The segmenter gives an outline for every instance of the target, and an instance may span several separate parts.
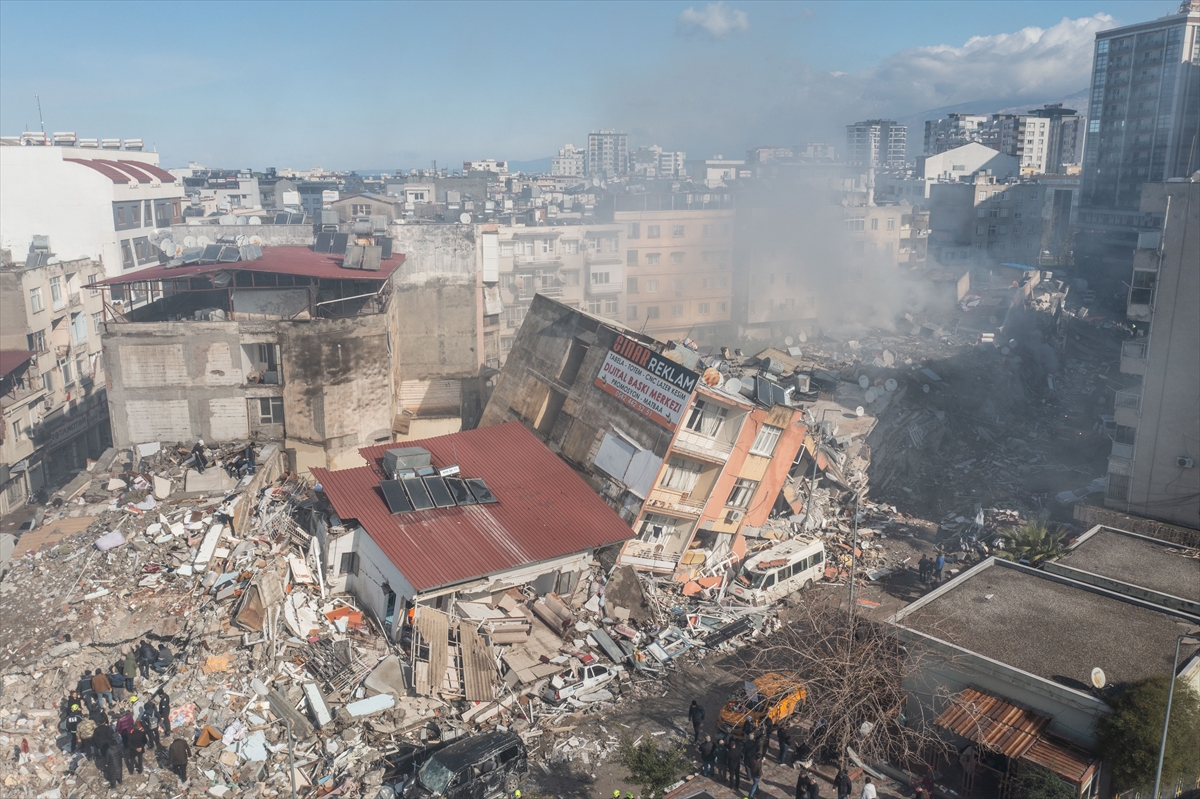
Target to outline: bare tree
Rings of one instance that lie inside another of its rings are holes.
[[[946,654],[920,651],[920,645],[898,640],[894,626],[867,619],[840,605],[838,597],[829,595],[804,602],[788,612],[785,626],[769,638],[748,663],[745,676],[750,680],[771,672],[805,684],[807,698],[799,712],[810,728],[808,742],[814,752],[834,761],[842,760],[849,747],[866,763],[885,762],[906,765],[927,762],[951,749],[933,728],[921,721],[922,713],[909,708],[909,691],[914,683],[927,683],[917,673],[932,658],[944,663]]]

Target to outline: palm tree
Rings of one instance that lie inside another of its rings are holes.
[[[1062,531],[1057,528],[1052,529],[1042,522],[1035,522],[1019,527],[1011,527],[1000,531],[1000,535],[1004,542],[1004,549],[994,552],[996,556],[1006,559],[1026,563],[1035,567],[1046,560],[1055,558],[1063,554]]]

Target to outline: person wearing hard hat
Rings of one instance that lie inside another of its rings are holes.
[[[79,740],[77,735],[78,727],[83,718],[79,703],[73,703],[70,707],[67,715],[65,719],[66,730],[70,733],[71,739],[71,753],[75,753],[78,747]]]

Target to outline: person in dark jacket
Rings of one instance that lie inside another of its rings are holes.
[[[112,687],[112,692],[116,703],[123,703],[127,695],[125,678],[124,673],[118,670],[107,675],[109,682]]]
[[[205,444],[203,439],[199,439],[190,452],[191,457],[188,459],[193,462],[199,474],[203,474],[208,463],[205,453]]]
[[[702,761],[701,776],[711,776],[715,765],[715,756],[716,746],[713,742],[710,736],[706,736],[704,741],[699,746],[699,753]]]
[[[157,711],[164,735],[170,735],[171,731],[171,724],[170,719],[171,711],[170,696],[164,691],[160,691],[159,694]]]
[[[143,640],[139,646],[136,653],[136,659],[142,679],[148,679],[151,666],[157,659],[157,653],[152,644],[147,641]]]
[[[157,750],[161,748],[161,738],[159,732],[158,718],[156,705],[152,702],[146,702],[138,719],[141,723],[150,744]]]
[[[726,761],[729,772],[729,783],[735,793],[740,792],[741,776],[741,772],[743,757],[743,753],[736,740],[730,742]]]
[[[845,763],[839,764],[839,769],[834,779],[833,783],[836,790],[838,799],[848,799],[852,790],[852,782],[845,767]]]
[[[696,700],[692,700],[688,713],[688,717],[693,727],[694,733],[694,743],[699,741],[699,735],[705,716],[705,710]]]
[[[805,770],[801,769],[797,781],[795,789],[795,799],[808,799],[809,785],[811,778]]]
[[[155,660],[152,666],[157,673],[161,674],[174,663],[174,655],[168,647],[164,644],[160,644],[157,651]]]
[[[754,715],[747,715],[742,726],[743,739],[747,739],[757,731],[757,724],[753,716]]]
[[[78,727],[82,721],[83,717],[78,704],[73,704],[70,709],[64,721],[67,731],[71,737],[70,750],[72,754],[76,752],[79,746]]]
[[[786,760],[788,752],[791,746],[791,734],[790,729],[786,726],[781,726],[777,731],[777,736],[779,747],[779,763],[786,766]]]
[[[186,770],[189,757],[189,748],[187,742],[180,738],[175,738],[168,750],[168,763],[170,768],[178,777],[181,782],[187,782],[187,777]]]
[[[763,774],[763,768],[764,762],[761,756],[756,755],[747,764],[747,770],[749,775],[752,780],[751,786],[747,794],[747,799],[753,799],[758,792]]]
[[[105,768],[104,775],[109,782],[110,790],[123,782],[123,757],[124,751],[119,741],[114,738],[106,747],[104,756]]]
[[[136,770],[137,774],[142,774],[144,769],[143,757],[148,741],[148,737],[141,722],[135,722],[133,728],[127,736],[125,750],[128,769],[131,774]]]
[[[714,754],[714,759],[719,776],[721,782],[727,782],[728,776],[728,764],[727,762],[729,747],[724,736],[720,736],[716,744]]]

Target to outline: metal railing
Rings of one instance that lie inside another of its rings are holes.
[[[1147,356],[1148,346],[1148,342],[1144,340],[1134,340],[1132,341],[1127,341],[1122,344],[1122,357],[1145,360]]]
[[[1141,387],[1136,389],[1119,391],[1115,394],[1115,406],[1118,407],[1136,410],[1140,409],[1140,402],[1142,394]]]

